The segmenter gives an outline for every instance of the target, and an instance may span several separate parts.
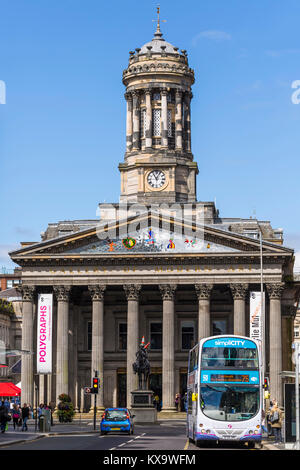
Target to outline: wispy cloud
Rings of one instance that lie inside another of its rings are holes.
[[[1,271],[2,267],[6,267],[10,268],[15,265],[10,258],[8,254],[10,252],[19,248],[20,248],[20,245],[18,244],[0,244],[0,269]]]
[[[288,49],[281,49],[267,50],[266,49],[265,54],[270,57],[276,58],[288,55],[295,55],[300,54],[300,49],[298,48],[292,48]]]
[[[218,42],[231,40],[231,35],[228,33],[223,31],[217,30],[207,30],[201,32],[194,36],[192,40],[192,46],[196,46],[199,41],[199,40],[204,39],[212,40]]]

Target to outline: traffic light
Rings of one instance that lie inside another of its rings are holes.
[[[269,389],[269,379],[270,378],[266,377],[264,379],[264,387],[263,385],[264,390],[268,391]]]
[[[92,389],[92,393],[97,394],[98,394],[99,386],[99,378],[97,377],[93,377]]]

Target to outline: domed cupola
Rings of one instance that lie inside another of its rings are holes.
[[[152,40],[141,47],[129,52],[130,56],[128,66],[123,72],[123,83],[126,88],[125,96],[127,103],[125,163],[118,165],[121,172],[121,200],[151,202],[160,200],[174,202],[178,201],[187,202],[195,199],[195,184],[193,180],[198,171],[197,165],[193,160],[191,149],[190,103],[192,98],[191,87],[194,82],[194,71],[189,67],[187,54],[186,50],[180,50],[165,40],[160,28],[159,9],[157,27]],[[151,186],[151,182],[157,184],[153,172],[154,166],[159,167],[159,174],[163,183],[157,188]],[[149,173],[145,170],[149,166]]]

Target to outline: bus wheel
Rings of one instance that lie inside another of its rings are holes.
[[[253,441],[248,441],[248,448],[251,449],[255,448],[255,442]]]

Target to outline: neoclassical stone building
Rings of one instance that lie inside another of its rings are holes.
[[[149,356],[152,368],[149,385],[162,399],[164,411],[174,410],[174,395],[186,389],[188,351],[199,338],[214,334],[234,333],[249,335],[249,291],[260,291],[260,233],[262,234],[263,282],[266,295],[266,371],[271,383],[271,393],[282,403],[281,370],[290,370],[295,296],[293,285],[289,282],[293,269],[293,250],[284,247],[282,230],[273,229],[270,222],[253,219],[222,218],[213,202],[196,201],[196,177],[199,169],[191,151],[191,105],[194,71],[190,68],[186,51],[178,49],[164,40],[158,23],[154,38],[143,46],[130,52],[129,63],[123,74],[127,106],[126,129],[126,150],[124,160],[119,166],[121,181],[120,203],[116,204],[100,204],[101,220],[79,220],[50,223],[40,242],[25,244],[9,255],[22,269],[23,318],[22,349],[36,351],[37,293],[54,293],[53,326],[53,374],[35,376],[35,355],[22,357],[22,401],[33,403],[34,384],[39,386],[39,401],[56,401],[61,392],[69,393],[77,409],[84,411],[90,408],[90,397],[84,395],[83,388],[90,385],[94,370],[98,370],[101,384],[97,403],[99,407],[130,405],[130,393],[137,385],[132,366],[142,336],[151,343]]]

